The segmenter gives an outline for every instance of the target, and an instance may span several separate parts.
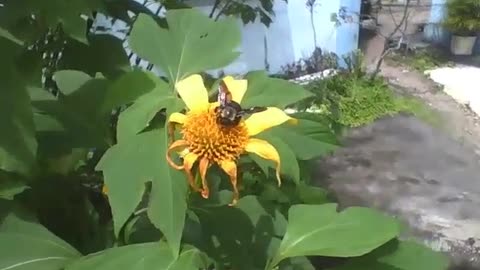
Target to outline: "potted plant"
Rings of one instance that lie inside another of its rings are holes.
[[[480,30],[480,0],[448,0],[447,5],[447,14],[445,19],[443,22],[444,27],[452,33],[451,45],[451,52],[455,55],[471,55],[476,41],[478,33]]]

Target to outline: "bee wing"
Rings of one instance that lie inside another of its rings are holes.
[[[267,108],[265,107],[256,107],[258,106],[254,107],[243,109],[237,113],[238,115],[243,116],[250,114],[252,114],[260,112],[267,110]]]
[[[218,102],[222,105],[224,105],[232,101],[232,95],[224,81],[222,80],[219,85],[218,93],[219,91],[218,98]]]

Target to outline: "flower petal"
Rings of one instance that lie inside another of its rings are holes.
[[[174,123],[183,124],[186,118],[186,115],[181,113],[175,112],[169,116],[169,122]]]
[[[209,189],[208,184],[206,180],[206,175],[207,171],[210,166],[210,163],[208,159],[204,158],[202,158],[199,163],[199,170],[202,182],[202,189],[201,194],[203,198],[208,198],[209,196]]]
[[[237,186],[237,166],[235,162],[231,160],[225,160],[220,162],[219,161],[219,166],[224,170],[229,177],[233,188],[233,199],[231,203],[228,205],[232,206],[236,204],[239,198],[239,192]]]
[[[232,100],[240,104],[242,99],[244,95],[247,90],[248,85],[247,80],[239,80],[235,79],[231,76],[227,76],[223,78],[223,81],[226,85],[232,96]]]
[[[278,108],[274,107],[268,107],[267,110],[251,115],[248,119],[244,120],[249,133],[249,136],[253,136],[258,134],[268,129],[282,124],[288,121],[295,124],[297,120],[289,116],[282,110]]]
[[[276,164],[276,175],[279,187],[281,185],[280,172],[280,164],[281,166],[280,158],[279,154],[275,147],[268,142],[264,140],[254,138],[250,138],[246,146],[245,150],[248,152],[256,154],[264,159],[270,160],[275,162]]]
[[[202,109],[208,108],[208,93],[206,88],[205,88],[203,80],[201,76],[197,74],[188,77],[178,82],[175,86],[176,90],[188,108],[193,111],[200,110],[204,110]]]
[[[196,184],[195,183],[195,178],[191,171],[194,165],[198,158],[198,155],[193,153],[189,153],[184,156],[184,170],[187,176],[188,181],[193,190],[197,192],[200,191]]]
[[[166,160],[169,165],[174,168],[178,170],[180,170],[184,169],[184,165],[178,165],[174,163],[170,156],[170,155],[172,151],[176,151],[179,148],[185,148],[188,146],[188,142],[184,140],[177,140],[170,145],[166,152]]]

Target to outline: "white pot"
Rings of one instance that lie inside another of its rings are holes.
[[[472,55],[474,46],[477,38],[476,36],[459,36],[453,35],[451,39],[451,45],[450,43],[451,48],[451,52],[455,55]]]

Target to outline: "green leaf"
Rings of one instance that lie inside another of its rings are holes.
[[[107,91],[105,102],[103,105],[102,111],[107,112],[115,108],[129,103],[134,101],[140,96],[149,92],[155,88],[159,84],[164,84],[164,82],[153,73],[148,71],[137,70],[133,70],[124,74],[114,81],[110,86]]]
[[[23,270],[44,270],[61,269],[73,260],[82,255],[72,247],[39,224],[27,221],[20,218],[13,214],[9,214],[0,226],[0,255],[0,269]]]
[[[152,181],[152,187],[148,212],[150,218],[153,224],[162,231],[174,254],[178,254],[180,247],[180,241],[185,221],[187,186],[185,176],[181,172],[172,170],[168,165],[165,158],[167,139],[164,129],[155,129],[132,137],[113,146],[105,153],[97,166],[97,170],[102,170],[109,190],[109,199],[112,210],[115,234],[117,235],[122,227],[141,200],[146,182]]]
[[[279,270],[316,270],[316,269],[312,264],[307,257],[293,257],[295,258],[290,258],[282,261],[279,265]]]
[[[245,213],[249,218],[253,225],[258,226],[262,222],[266,222],[263,219],[267,218],[271,220],[273,228],[272,234],[276,235],[281,236],[285,234],[287,226],[287,221],[283,215],[277,210],[272,205],[265,202],[260,202],[256,196],[249,195],[241,198],[237,203],[237,207]]]
[[[220,265],[226,264],[233,269],[263,269],[267,258],[271,257],[277,249],[280,242],[279,237],[284,234],[286,227],[286,218],[270,203],[259,201],[257,197],[253,196],[245,196],[240,199],[235,207],[225,206],[217,206],[197,207],[193,208],[198,217],[201,228],[201,240],[196,244],[204,250],[208,250],[208,254]],[[222,267],[217,266],[218,270]]]
[[[282,139],[290,148],[295,154],[299,160],[310,160],[324,155],[338,148],[338,144],[335,136],[329,128],[318,122],[308,120],[300,119],[299,120],[297,125],[288,125],[288,124],[273,128],[264,132],[266,134],[275,136]]]
[[[238,202],[237,207],[245,213],[254,227],[254,232],[251,243],[248,247],[249,254],[253,255],[253,262],[256,267],[264,268],[266,261],[274,255],[280,244],[280,239],[285,233],[287,225],[287,222],[285,218],[278,209],[275,209],[275,205],[267,202],[262,202],[258,200],[258,197],[249,195],[244,197]]]
[[[328,195],[328,191],[322,188],[314,186],[309,186],[304,183],[301,183],[301,184],[297,186],[297,190],[298,196],[301,201],[306,204],[321,204],[329,202]]]
[[[21,193],[27,189],[29,189],[29,186],[28,186],[24,183],[20,181],[2,177],[1,179],[0,177],[0,199],[13,200],[15,196],[16,195]]]
[[[109,85],[109,81],[105,79],[92,79],[84,83],[70,94],[59,98],[58,100],[42,89],[31,89],[32,100],[33,105],[38,111],[38,113],[44,114],[59,122],[66,132],[59,132],[66,137],[62,141],[68,140],[67,143],[74,147],[104,147],[110,145],[112,141],[109,124],[110,112],[100,111],[106,102],[106,96]],[[52,133],[47,133],[46,139],[51,139]],[[52,143],[57,144],[62,142],[54,140]],[[55,126],[53,122],[49,121],[51,126]],[[45,117],[43,117],[43,124],[45,124]],[[37,116],[35,120],[40,120]]]
[[[241,210],[235,207],[223,206],[218,207],[198,208],[193,209],[199,218],[202,230],[201,234],[202,240],[200,243],[202,250],[207,250],[209,256],[219,264],[228,264],[235,269],[252,269],[251,266],[255,258],[250,255],[250,245],[254,232],[254,226],[251,222],[251,219]]]
[[[135,102],[135,103],[122,112],[119,117],[117,127],[117,137],[118,141],[123,141],[128,139],[129,137],[134,136],[147,127],[149,123],[160,110],[166,108],[170,111],[170,108],[176,108],[179,103],[177,98],[173,95],[173,92],[169,91],[168,84],[162,81],[157,83],[155,89],[139,97]]]
[[[168,246],[163,242],[154,242],[152,243],[146,243],[130,245],[121,247],[108,249],[104,251],[87,256],[68,266],[65,270],[89,270],[93,269],[112,270],[126,269],[131,270],[157,269],[158,270],[196,270],[208,267],[208,258],[202,252],[195,248],[191,247],[186,247],[177,259],[171,253]]]
[[[0,70],[0,94],[2,98],[0,98],[0,127],[2,131],[0,134],[0,169],[8,171],[14,171],[26,174],[34,163],[36,158],[37,144],[35,136],[35,129],[33,119],[33,114],[28,93],[25,86],[9,64],[5,64]]]
[[[63,94],[68,95],[72,93],[83,85],[92,78],[87,74],[83,72],[75,70],[62,70],[55,72],[54,77],[58,87]]]
[[[127,54],[120,39],[108,34],[97,34],[88,36],[89,45],[72,40],[66,44],[58,64],[58,69],[65,70],[80,70],[88,74],[93,77],[97,72],[101,72],[106,78],[114,78],[122,74],[126,71],[131,71],[131,66]]]
[[[338,204],[325,204],[323,205],[295,205],[290,208],[288,218],[289,222],[286,233],[278,250],[276,255],[272,260],[271,266],[275,266],[282,260],[286,258],[300,256],[354,257],[363,255],[386,243],[399,235],[400,231],[398,223],[392,218],[386,216],[372,209],[359,207],[354,207],[348,208],[338,214],[336,210]]]
[[[385,245],[371,253],[361,257],[352,259],[343,265],[332,269],[333,270],[423,270],[427,269],[432,270],[445,270],[449,268],[449,261],[446,255],[435,251],[421,244],[411,241],[394,241]]]
[[[71,37],[83,43],[88,44],[87,36],[87,21],[79,16],[66,16],[63,18],[61,18],[63,29],[67,35],[68,34]]]
[[[256,137],[266,140],[276,148],[279,153],[281,160],[281,166],[280,170],[282,175],[285,175],[292,179],[296,183],[300,183],[300,169],[295,154],[289,146],[279,138],[266,134],[261,134]],[[269,167],[275,169],[275,164],[271,161],[265,160],[254,154],[249,154],[252,159],[262,168]]]
[[[241,36],[239,26],[234,18],[229,18],[216,22],[205,15],[197,9],[180,9],[167,11],[166,18],[169,26],[168,30],[159,27],[153,18],[141,13],[134,24],[129,40],[132,50],[142,58],[156,65],[164,71],[170,82],[174,83],[192,74],[225,66],[238,57],[239,53],[234,51],[241,41]]]
[[[283,109],[287,106],[314,95],[297,84],[281,79],[269,77],[265,71],[252,71],[245,76],[248,81],[248,88],[242,101],[241,104],[244,108],[255,106],[271,106],[278,107]]]

